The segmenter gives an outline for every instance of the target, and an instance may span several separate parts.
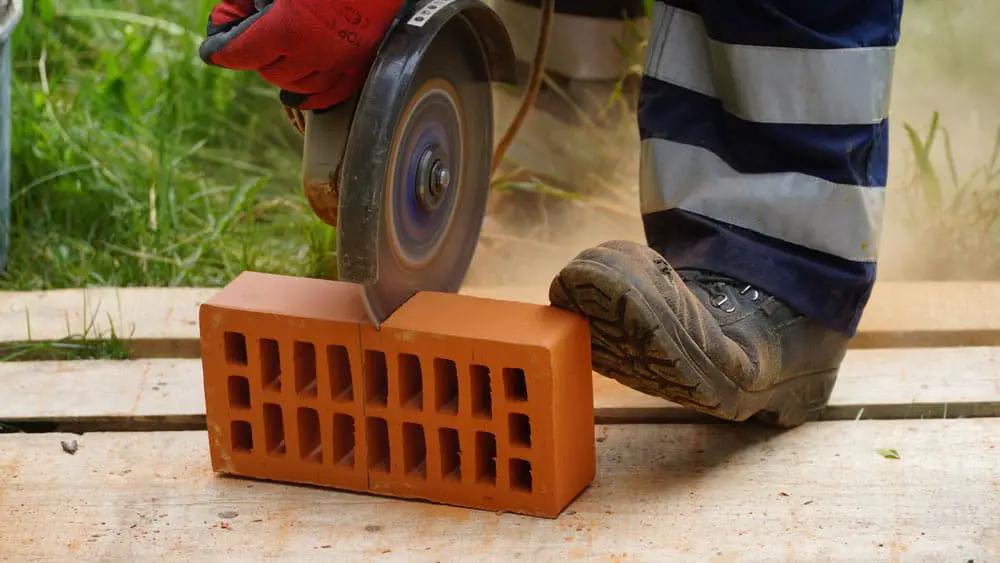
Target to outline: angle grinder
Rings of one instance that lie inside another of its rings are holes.
[[[480,0],[425,0],[407,2],[383,41],[362,91],[350,100],[328,111],[285,110],[304,136],[303,184],[308,201],[319,218],[337,230],[339,280],[359,284],[369,316],[376,327],[419,291],[457,292],[465,279],[479,239],[485,215],[492,174],[538,92],[547,39],[545,18],[551,18],[551,7],[543,15],[543,30],[535,69],[520,111],[494,152],[493,83],[518,84],[516,59],[509,35],[497,13]]]

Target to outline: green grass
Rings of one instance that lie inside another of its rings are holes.
[[[85,328],[82,334],[73,334],[69,331],[65,337],[55,341],[32,341],[30,329],[28,333],[29,341],[20,343],[0,343],[0,362],[15,361],[79,360],[100,359],[113,359],[122,360],[131,358],[126,341],[112,328],[106,335],[95,331],[94,323],[85,321]]]
[[[208,67],[196,55],[211,2],[178,3],[172,0],[40,0],[26,3],[26,13],[13,37],[12,237],[7,274],[0,274],[0,289],[22,290],[100,285],[133,286],[210,286],[222,284],[244,269],[320,276],[327,274],[335,251],[334,232],[316,219],[301,196],[299,180],[301,142],[282,114],[273,89],[253,74]]]

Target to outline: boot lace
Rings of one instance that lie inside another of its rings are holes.
[[[745,301],[752,303],[759,301],[762,295],[760,291],[751,285],[740,282],[727,277],[698,271],[686,270],[677,272],[684,282],[691,288],[698,287],[708,295],[708,304],[728,314],[735,312],[739,301]]]

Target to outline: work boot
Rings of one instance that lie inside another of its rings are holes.
[[[559,273],[550,286],[549,299],[554,306],[586,315],[590,322],[594,371],[640,391],[725,420],[742,421],[754,417],[780,427],[792,427],[818,418],[827,403],[850,338],[806,318],[776,298],[739,281],[699,270],[674,270],[663,257],[645,245],[614,240],[582,252]]]

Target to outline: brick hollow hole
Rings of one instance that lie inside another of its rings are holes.
[[[492,418],[492,394],[489,368],[481,365],[472,365],[470,368],[472,410],[473,416],[484,418]]]
[[[379,418],[369,418],[367,421],[367,434],[366,432],[368,455],[368,466],[370,470],[379,472],[388,473],[391,465],[388,428],[386,420]]]
[[[317,393],[316,353],[314,344],[307,342],[295,342],[293,359],[295,368],[295,388],[297,394],[309,397],[315,397]]]
[[[511,413],[508,417],[508,427],[511,444],[516,446],[531,447],[531,426],[529,416],[519,413]]]
[[[317,383],[316,366],[316,357],[315,346],[309,342],[296,341],[293,345],[293,354],[294,386],[296,394],[303,396],[312,397],[316,396]]]
[[[228,390],[229,404],[231,408],[237,408],[246,409],[250,408],[250,384],[247,378],[240,376],[228,376]]]
[[[251,426],[249,422],[237,420],[231,422],[230,434],[231,433],[232,450],[238,451],[249,452],[253,450],[253,442]]]
[[[334,464],[342,467],[353,468],[355,460],[355,427],[354,418],[349,415],[336,412],[333,416],[333,458]]]
[[[461,481],[461,456],[458,431],[450,428],[439,428],[439,443],[440,449],[442,478],[451,481]]]
[[[457,414],[458,410],[459,393],[457,369],[456,363],[452,360],[440,358],[434,359],[435,385],[435,407],[437,412],[447,414]]]
[[[279,349],[278,342],[272,339],[261,339],[259,345],[262,382],[264,387],[277,391],[281,391],[281,373]]]
[[[475,462],[476,482],[482,484],[488,484],[492,485],[496,484],[497,470],[496,458],[497,454],[496,438],[494,434],[480,431],[476,433],[476,453]]]
[[[266,403],[263,407],[263,411],[265,442],[265,446],[268,453],[281,455],[285,453],[286,449],[284,427],[281,406],[276,404]]]
[[[512,458],[509,463],[510,488],[516,490],[524,492],[532,492],[532,474],[530,462],[522,459]]]
[[[404,423],[402,428],[403,432],[403,445],[404,471],[406,475],[414,477],[426,478],[426,454],[427,454],[425,433],[422,425],[414,423]]]
[[[302,459],[311,462],[322,463],[323,457],[319,415],[317,411],[311,408],[298,408],[297,421],[299,441],[299,452]]]
[[[387,406],[388,402],[388,377],[386,359],[384,352],[373,350],[367,350],[365,356],[365,362],[364,366],[366,385],[366,401],[370,404],[381,406]]]
[[[505,396],[508,401],[528,401],[528,396],[525,374],[522,368],[504,368],[503,373]]]
[[[248,355],[245,334],[234,332],[224,332],[224,348],[226,361],[230,364],[246,366],[248,363]]]
[[[418,356],[411,354],[400,354],[398,357],[398,366],[399,382],[398,386],[400,399],[400,406],[407,409],[418,410],[422,410],[423,406],[422,380],[423,380],[420,362]]]
[[[331,385],[332,399],[336,401],[353,402],[354,398],[353,389],[353,383],[349,355],[346,347],[338,345],[329,345],[327,348],[327,359],[328,369]]]

